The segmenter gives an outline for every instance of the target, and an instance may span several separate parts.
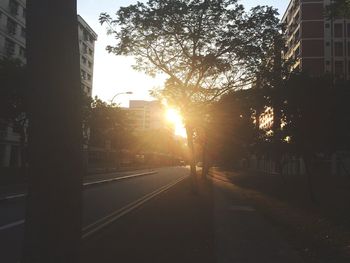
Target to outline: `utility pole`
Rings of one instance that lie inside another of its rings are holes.
[[[79,251],[81,236],[81,197],[83,166],[82,143],[82,92],[80,86],[80,73],[76,0],[27,0],[27,57],[29,93],[29,190],[27,200],[27,205],[24,248],[21,262],[28,263],[47,263],[57,262],[74,263],[79,262]]]

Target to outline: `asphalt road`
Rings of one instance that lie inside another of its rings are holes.
[[[109,182],[104,182],[88,186],[84,189],[83,196],[83,219],[84,235],[90,235],[99,230],[99,228],[137,208],[155,196],[163,190],[170,188],[174,184],[189,175],[188,169],[183,167],[174,167],[172,168],[165,168],[155,169],[156,173]],[[0,248],[1,262],[8,263],[17,262],[20,256],[24,225],[23,222],[25,211],[25,198],[17,198],[15,199],[0,202]],[[107,179],[113,178],[113,174],[109,174]]]

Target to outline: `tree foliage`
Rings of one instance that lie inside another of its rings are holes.
[[[161,94],[171,103],[179,107],[184,114],[191,104],[198,102],[203,103],[213,100],[230,89],[241,87],[251,81],[266,53],[273,43],[273,37],[278,29],[278,21],[275,10],[269,7],[255,7],[249,14],[245,12],[243,6],[237,4],[236,0],[218,1],[209,1],[189,0],[185,1],[151,0],[145,4],[140,2],[120,9],[117,13],[117,18],[113,19],[107,14],[101,14],[100,21],[109,25],[109,32],[117,38],[117,45],[106,47],[109,51],[119,55],[130,55],[136,58],[135,69],[143,71],[151,75],[162,73],[168,75],[168,80]]]
[[[88,140],[90,145],[92,146],[104,148],[108,144],[114,149],[122,149],[126,147],[131,140],[129,127],[127,123],[127,117],[125,113],[118,107],[109,104],[96,97],[94,98],[86,98],[86,108],[85,121],[86,125],[89,129],[90,137]]]
[[[336,0],[330,5],[326,8],[326,13],[328,17],[333,19],[336,18],[350,18],[350,0]]]
[[[0,119],[6,123],[11,123],[15,122],[22,113],[27,112],[26,91],[26,77],[25,79],[26,71],[25,66],[22,65],[20,61],[8,59],[0,59],[0,84],[1,82],[0,91]]]
[[[108,46],[107,50],[117,55],[125,55],[134,56],[136,61],[134,68],[152,75],[162,73],[168,77],[163,89],[154,92],[153,94],[166,100],[168,104],[179,109],[183,115],[190,147],[193,151],[192,140],[197,126],[208,113],[208,108],[212,102],[218,100],[220,96],[233,89],[239,89],[248,85],[253,81],[258,71],[262,69],[263,65],[280,29],[276,10],[266,6],[258,6],[248,12],[234,0],[213,1],[207,0],[150,0],[145,3],[139,3],[118,9],[116,19],[105,13],[100,15],[100,22],[108,24],[108,32],[116,37],[117,43],[113,46]]]

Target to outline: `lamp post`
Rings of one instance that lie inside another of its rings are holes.
[[[128,92],[123,92],[115,94],[110,101],[111,105],[112,104],[114,100],[117,96],[125,94],[129,94],[130,95],[134,93],[130,91],[126,91]]]

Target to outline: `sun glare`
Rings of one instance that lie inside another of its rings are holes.
[[[183,122],[182,117],[178,111],[174,109],[169,108],[166,112],[166,119],[175,126],[175,134],[179,136],[186,137],[186,133]]]

